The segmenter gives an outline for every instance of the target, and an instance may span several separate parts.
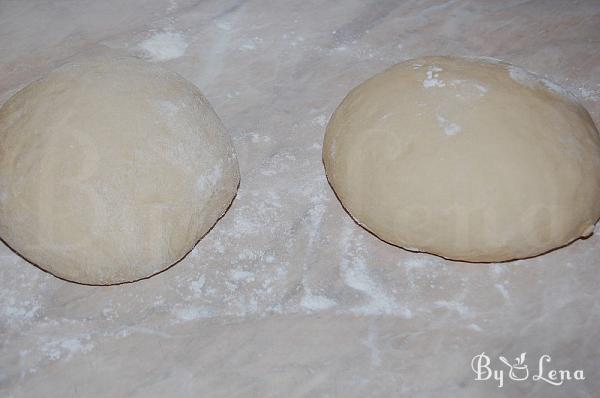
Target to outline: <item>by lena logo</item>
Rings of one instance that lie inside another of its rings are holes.
[[[512,363],[503,356],[499,356],[498,359],[501,364],[501,368],[493,368],[491,358],[483,352],[474,356],[471,362],[471,367],[476,376],[475,380],[480,381],[495,380],[500,388],[504,386],[506,378],[513,381],[521,381],[528,380],[530,376],[530,370],[526,362],[526,352],[515,358]],[[550,365],[551,359],[550,355],[544,354],[538,359],[536,372],[532,372],[531,380],[544,382],[555,386],[559,386],[568,381],[577,380],[585,380],[584,372],[580,369],[574,371],[561,369],[553,369]]]

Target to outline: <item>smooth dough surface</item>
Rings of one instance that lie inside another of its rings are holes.
[[[385,241],[412,250],[433,253],[450,259],[478,262],[495,262],[535,256],[591,234],[600,214],[600,141],[597,129],[587,111],[557,85],[515,66],[494,59],[442,57],[427,57],[398,64],[364,82],[352,90],[338,107],[328,124],[323,147],[323,159],[329,181],[344,206],[356,221]]]
[[[134,58],[122,57],[95,57],[63,66],[15,94],[0,110],[0,237],[25,259],[64,279],[87,284],[111,284],[137,280],[165,269],[182,258],[225,212],[235,195],[239,181],[238,163],[229,135],[208,102],[195,86],[177,74]]]

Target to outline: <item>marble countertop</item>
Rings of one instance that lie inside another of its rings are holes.
[[[228,213],[182,262],[155,277],[132,284],[109,287],[90,287],[62,281],[30,265],[4,246],[0,246],[0,396],[5,397],[434,397],[597,397],[600,386],[600,234],[537,258],[500,264],[467,264],[409,252],[383,243],[349,219],[327,183],[321,161],[321,143],[328,118],[348,90],[370,76],[402,60],[430,54],[481,55],[503,59],[550,78],[577,95],[599,125],[600,121],[600,1],[436,1],[268,1],[252,0],[0,1],[0,103],[29,82],[81,54],[108,51],[132,54],[178,72],[201,88],[232,134],[240,162],[242,180],[238,196]],[[543,369],[583,370],[586,380],[569,380],[559,387],[534,378],[543,354],[552,356]],[[491,358],[490,368],[505,370],[502,388],[498,380],[478,381],[471,367],[473,357],[484,352]],[[511,380],[499,356],[511,361],[525,351],[531,377],[524,381]]]

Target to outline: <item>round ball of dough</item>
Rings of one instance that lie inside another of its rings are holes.
[[[344,206],[357,222],[385,241],[411,250],[428,252],[451,259],[476,262],[495,262],[535,256],[591,234],[600,214],[600,139],[593,122],[586,110],[558,86],[510,64],[491,59],[470,59],[450,57],[426,57],[401,63],[371,78],[352,90],[338,107],[328,124],[323,147],[323,159],[329,181]]]
[[[177,74],[133,58],[113,58],[101,57],[65,65],[15,94],[0,110],[0,235],[7,244],[29,261],[61,278],[87,284],[114,284],[142,279],[165,269],[184,257],[225,212],[235,195],[239,181],[238,163],[228,133],[206,99],[195,86]]]

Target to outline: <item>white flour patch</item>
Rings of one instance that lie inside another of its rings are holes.
[[[591,89],[584,87],[580,87],[579,90],[580,95],[586,100],[596,101],[600,100],[600,93]]]
[[[477,61],[485,62],[485,63],[498,65],[499,64],[506,64],[505,62],[499,59],[487,56],[466,56],[465,58]]]
[[[308,244],[310,248],[313,244],[318,237],[321,224],[324,215],[327,207],[323,204],[315,204],[308,212],[308,219],[312,228],[310,229],[309,234],[309,240]]]
[[[162,112],[166,115],[170,117],[174,116],[177,112],[179,110],[178,106],[174,103],[170,101],[159,101],[159,107],[161,111]]]
[[[403,262],[402,264],[407,271],[409,271],[417,269],[422,269],[428,266],[431,266],[431,262],[427,259],[419,256],[420,257],[414,256],[416,257],[410,257]]]
[[[267,176],[273,176],[278,174],[282,172],[290,170],[292,163],[296,161],[296,156],[291,153],[287,152],[281,152],[275,154],[265,162],[261,171],[261,174]]]
[[[218,164],[213,167],[209,173],[203,176],[199,177],[196,184],[197,192],[201,194],[209,190],[213,191],[220,180],[222,176],[222,169],[221,164]]]
[[[260,43],[262,43],[262,39],[258,37],[253,37],[255,38],[247,39],[241,43],[240,47],[239,45],[239,50],[244,51],[250,51],[255,50]]]
[[[252,272],[241,270],[233,270],[230,274],[230,278],[235,281],[252,282],[255,280],[255,274]]]
[[[319,126],[325,126],[327,123],[327,116],[324,114],[320,114],[322,115],[319,115],[314,118],[313,117],[312,123]]]
[[[189,306],[187,307],[179,308],[174,311],[176,317],[179,322],[186,322],[193,321],[199,319],[212,317],[215,313],[211,310],[206,308],[200,307],[195,307]]]
[[[334,138],[331,142],[329,150],[329,153],[332,160],[335,160],[337,148],[337,140]]]
[[[478,325],[474,323],[472,323],[468,325],[467,328],[476,332],[482,332],[483,329]]]
[[[201,293],[204,286],[206,282],[205,276],[203,275],[199,275],[198,278],[190,283],[190,289],[194,292],[198,294]]]
[[[439,87],[445,87],[445,82],[439,78],[439,72],[443,72],[443,69],[431,65],[426,73],[426,78],[423,82],[423,86],[426,88]]]
[[[575,96],[559,85],[549,80],[529,72],[522,68],[512,65],[508,66],[509,76],[515,81],[525,86],[535,89],[541,86],[556,94],[557,94],[570,100],[576,100]]]
[[[271,138],[269,136],[263,135],[253,132],[249,132],[244,135],[249,137],[251,142],[254,144],[264,143],[268,143],[271,142]]]
[[[141,334],[155,336],[159,336],[163,338],[172,338],[173,336],[169,334],[160,331],[145,327],[137,326],[127,326],[118,331],[114,335],[115,337],[124,338],[129,336],[133,334]]]
[[[506,270],[505,266],[501,264],[494,264],[490,266],[491,273],[492,272],[497,275],[503,274]]]
[[[488,92],[488,88],[484,85],[476,81],[461,79],[453,79],[449,81],[449,83],[452,87],[466,87],[471,88],[471,87],[475,90],[476,90],[479,95],[482,96]]]
[[[474,86],[483,94],[487,93],[488,92],[488,88],[487,87],[483,85],[478,83],[474,83]]]
[[[501,284],[497,283],[496,282],[495,287],[498,290],[505,300],[509,300],[510,297],[508,292],[505,286]]]
[[[171,12],[177,9],[178,7],[178,5],[176,1],[174,0],[169,0],[169,5],[167,9],[167,12]]]
[[[542,77],[541,82],[546,88],[555,93],[572,100],[575,99],[574,95],[572,94],[567,90],[561,86],[554,82],[544,78],[543,79]]]
[[[321,224],[327,208],[326,204],[330,198],[325,194],[326,190],[327,182],[324,176],[320,175],[315,179],[311,186],[316,188],[314,191],[307,189],[303,192],[309,195],[309,200],[312,206],[308,211],[307,218],[310,227],[309,232],[308,248],[312,248],[313,244],[319,239]]]
[[[298,46],[296,45],[302,44],[305,40],[305,38],[303,36],[299,35],[295,35],[294,37],[288,40],[288,44],[293,47]],[[287,35],[287,38],[289,38],[289,35]]]
[[[178,58],[184,55],[188,45],[183,34],[178,32],[159,32],[161,33],[156,33],[149,38],[140,43],[139,46],[149,56],[151,60],[157,62],[170,60]]]
[[[232,29],[232,25],[228,22],[222,21],[218,21],[217,23],[216,21],[216,26],[220,29],[225,31],[229,31]]]
[[[260,253],[258,253],[249,249],[245,248],[246,249],[242,249],[238,256],[239,261],[240,260],[249,260],[251,261],[260,258]]]
[[[118,317],[119,315],[117,311],[113,305],[112,301],[109,301],[109,306],[106,307],[102,309],[102,315],[105,319],[110,321]]]
[[[322,311],[334,307],[337,303],[333,300],[321,295],[317,295],[313,294],[309,288],[305,288],[303,297],[302,297],[300,305],[307,310],[311,312],[318,311]]]
[[[34,319],[40,310],[40,307],[38,303],[28,300],[23,301],[21,300],[17,301],[14,297],[5,297],[6,302],[0,308],[0,313],[2,318],[16,322],[26,322]]]
[[[436,116],[439,127],[443,130],[445,135],[450,136],[456,135],[458,133],[462,130],[460,126],[458,124],[451,122],[443,116],[442,115],[438,115]]]
[[[407,318],[412,318],[412,312],[408,308],[399,306],[393,297],[388,294],[381,285],[374,280],[370,275],[364,256],[364,250],[361,237],[353,237],[352,226],[346,226],[341,237],[343,256],[340,268],[343,279],[346,285],[362,293],[369,301],[365,304],[352,309],[351,312],[362,315],[398,315]]]
[[[369,349],[370,354],[371,364],[375,367],[379,367],[381,364],[381,352],[379,348],[377,343],[379,332],[376,324],[370,324],[368,329],[367,336],[366,340],[364,342],[365,346]]]
[[[240,47],[241,50],[252,50],[256,49],[256,44],[252,42],[247,42],[243,44]]]
[[[450,301],[440,300],[435,302],[434,301],[434,305],[439,308],[443,308],[455,312],[464,318],[470,317],[473,315],[470,309],[463,304],[455,301]]]
[[[527,72],[525,69],[511,65],[508,69],[509,74],[512,79],[519,83],[530,87],[539,80],[536,76],[531,73]]]
[[[55,361],[61,359],[69,360],[75,355],[77,354],[90,352],[94,347],[93,343],[89,343],[92,337],[86,334],[79,337],[53,341],[46,343],[41,347],[41,350],[50,360]]]

